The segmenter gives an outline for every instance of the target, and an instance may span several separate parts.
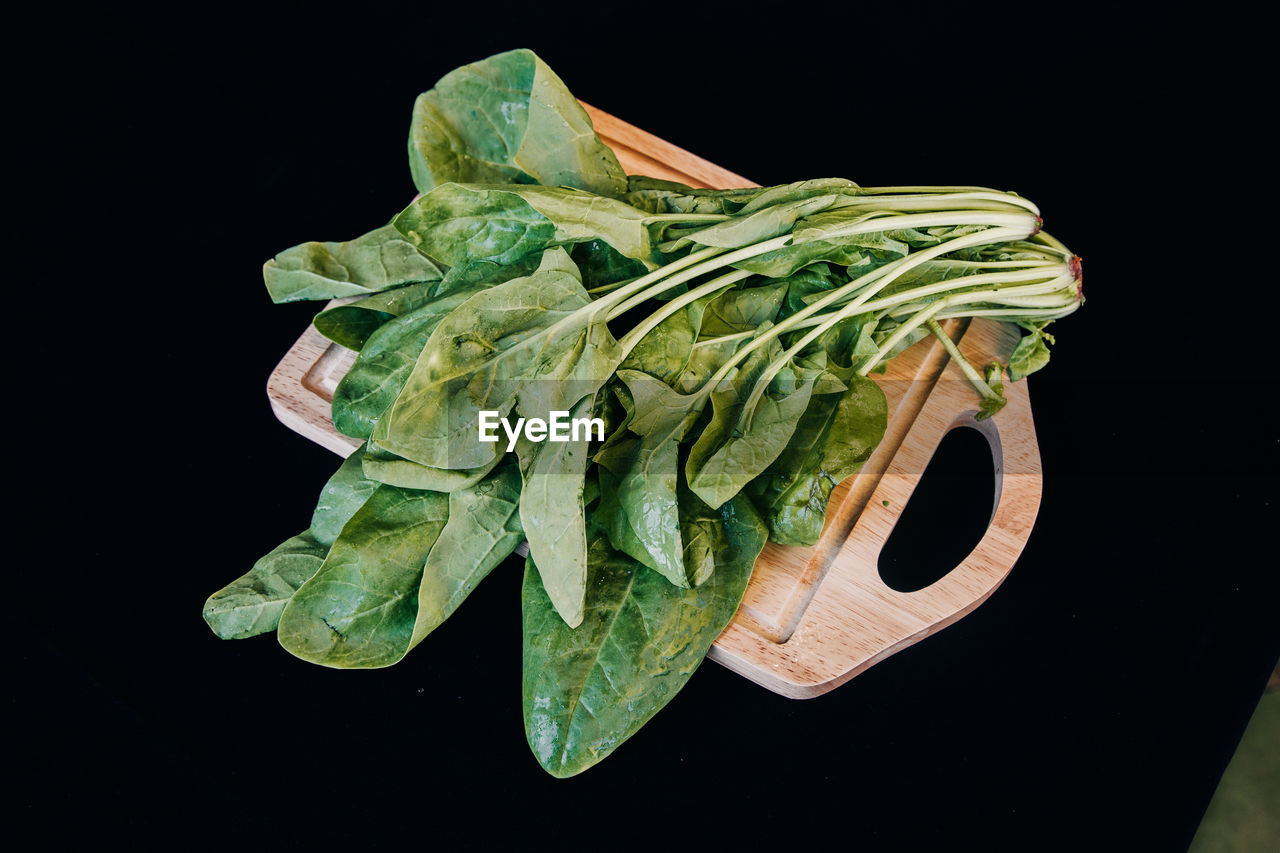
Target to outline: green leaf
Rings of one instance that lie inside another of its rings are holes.
[[[374,445],[368,445],[365,449],[363,468],[365,476],[375,481],[404,488],[449,493],[468,488],[478,483],[502,461],[502,455],[495,455],[489,462],[475,468],[463,469],[446,469],[429,466],[407,460]]]
[[[838,178],[812,179],[766,188],[736,212],[740,215],[750,214],[766,207],[787,203],[791,203],[825,195],[848,196],[861,195],[861,189],[850,180]]]
[[[692,447],[685,467],[691,490],[713,508],[718,508],[770,465],[786,447],[796,427],[797,421],[807,408],[815,382],[823,371],[797,363],[785,369],[772,381],[751,412],[747,402],[763,374],[781,352],[776,340],[748,357],[735,373],[725,378],[711,393],[712,417]]]
[[[739,339],[713,343],[701,342],[695,344],[685,369],[678,380],[674,384],[674,388],[682,394],[692,394],[703,386],[747,341]]]
[[[444,622],[485,576],[514,550],[523,537],[518,520],[519,474],[514,464],[503,465],[482,480],[449,495],[380,485],[362,508],[351,519],[313,577],[299,589],[280,619],[280,641],[291,653],[310,661],[338,668],[382,667],[396,663],[429,633]]]
[[[520,475],[516,464],[505,463],[479,482],[450,494],[448,520],[431,550],[423,570],[418,596],[418,607],[410,644],[410,649],[447,619],[486,576],[515,550],[524,537],[519,518],[520,492]]]
[[[487,260],[474,261],[450,268],[439,286],[438,295],[443,296],[458,290],[477,290],[499,284],[520,277],[530,275],[538,269],[542,259],[540,255],[533,253],[510,263],[502,264]]]
[[[646,266],[642,261],[627,257],[601,239],[593,239],[573,245],[570,253],[572,259],[580,270],[584,287],[590,290],[594,288],[639,277],[648,271]]]
[[[457,290],[428,302],[386,323],[370,336],[351,367],[335,388],[332,403],[332,416],[336,428],[345,435],[368,439],[377,420],[396,398],[411,374],[428,339],[438,324],[455,309],[478,291],[479,288]]]
[[[727,539],[711,578],[698,588],[681,589],[612,548],[597,530],[588,553],[588,594],[585,620],[572,630],[558,618],[532,559],[527,563],[523,592],[524,653],[523,672],[523,707],[527,740],[540,765],[555,777],[571,777],[597,763],[638,730],[682,688],[732,618],[742,598],[755,561],[765,541],[765,528],[748,501],[737,497],[719,513]]]
[[[1050,359],[1050,352],[1045,340],[1046,336],[1042,327],[1031,326],[1028,334],[1020,338],[1009,359],[1009,376],[1012,381],[1018,381],[1046,366]]]
[[[393,224],[411,244],[442,263],[455,266],[484,261],[505,265],[539,252],[551,244],[556,234],[555,224],[518,194],[505,192],[497,186],[444,183],[416,199],[393,220]]]
[[[811,301],[822,297],[835,287],[848,282],[839,279],[826,263],[819,262],[798,270],[784,279],[787,288],[783,308],[780,313],[781,317],[791,316],[807,307]]]
[[[374,445],[409,460],[437,468],[481,468],[501,452],[501,442],[479,441],[479,411],[495,411],[504,418],[514,410],[524,417],[548,418],[551,411],[569,411],[596,391],[611,376],[622,355],[603,318],[591,311],[592,300],[583,288],[565,251],[553,248],[544,255],[543,265],[536,274],[497,285],[471,297],[437,325],[398,398],[378,421],[371,438]]]
[[[615,474],[611,467],[611,457],[616,454],[623,459],[628,458],[622,454],[633,454],[639,446],[639,439],[628,432],[627,437],[616,440],[598,453],[596,471],[600,497],[600,502],[591,515],[591,523],[598,524],[610,541],[613,548],[646,565],[653,562],[645,545],[641,542],[632,528],[622,504],[619,487],[620,474]],[[625,463],[621,470],[625,471]]]
[[[520,520],[528,541],[530,557],[538,559],[544,586],[566,624],[573,628],[582,622],[587,568],[587,530],[584,495],[589,441],[534,442],[522,437],[517,445],[523,484],[520,501]],[[571,419],[584,417],[593,409],[594,397],[580,401],[570,412]]]
[[[438,281],[444,274],[432,260],[421,253],[392,226],[387,225],[347,242],[309,242],[287,249],[263,266],[264,279],[271,298],[275,303],[368,295],[411,283]]]
[[[850,387],[841,395],[828,394],[814,397],[796,429],[787,447],[752,486],[759,496],[755,500],[770,527],[770,539],[781,544],[807,546],[817,543],[824,525],[828,500],[834,487],[855,473],[880,443],[887,425],[887,402],[879,386],[872,380],[853,374],[844,380]]]
[[[763,192],[764,188],[752,187],[724,190],[693,188],[681,183],[643,176],[628,176],[628,191],[621,199],[632,206],[652,214],[733,214],[750,200]]]
[[[793,240],[789,245],[733,264],[738,268],[777,278],[784,278],[817,262],[829,262],[848,267],[848,278],[857,277],[906,255],[911,248],[906,243],[893,237],[890,232],[878,232],[832,236],[837,230],[868,217],[856,209],[847,207],[819,213],[797,222],[792,232]]]
[[[836,196],[828,194],[809,198],[802,198],[784,202],[729,219],[698,230],[692,234],[663,244],[660,248],[663,253],[674,252],[693,244],[726,248],[738,248],[789,233],[798,220],[829,207],[835,202]]]
[[[745,331],[753,331],[774,321],[789,291],[787,282],[782,282],[738,289],[730,289],[720,294],[709,303],[703,315],[700,336],[711,337],[734,334]]]
[[[320,333],[337,344],[356,351],[361,350],[371,335],[389,320],[407,313],[435,298],[440,282],[431,281],[406,285],[376,294],[357,301],[322,311],[313,319],[313,324]]]
[[[610,494],[605,508],[610,514],[609,533],[614,546],[661,574],[678,587],[689,587],[691,578],[684,564],[677,493],[679,444],[702,409],[700,398],[678,394],[660,379],[634,370],[620,369],[617,376],[626,384],[636,412],[629,424],[630,430],[640,436],[640,440],[621,442],[598,453],[596,459],[609,475],[602,473],[602,489]]]
[[[885,354],[870,373],[884,373],[888,362],[926,337],[931,333],[926,327],[922,326],[913,330],[902,339]],[[892,318],[885,317],[880,320],[872,335],[872,339],[877,348],[869,354],[878,353],[879,346],[889,338],[899,327],[900,323]]]
[[[282,613],[277,634],[283,647],[299,658],[334,668],[369,668],[386,666],[398,661],[409,647],[415,624],[417,594],[425,561],[448,519],[449,497],[440,493],[408,490],[381,484],[347,523],[316,574],[299,588]]]
[[[603,473],[606,469],[612,478],[602,481],[602,489],[610,494],[607,509],[613,512],[610,538],[615,547],[656,571],[676,586],[685,587],[690,585],[684,565],[676,491],[678,476],[678,445],[675,440],[646,436],[642,440],[617,443],[609,453],[597,457]]]
[[[362,467],[364,456],[363,449],[358,448],[347,457],[323,487],[312,516],[309,533],[319,542],[326,546],[332,545],[345,525],[355,513],[368,499],[377,485],[365,476]]]
[[[307,532],[289,539],[257,561],[249,572],[210,596],[205,603],[202,615],[212,630],[222,639],[242,639],[275,630],[285,606],[300,586],[314,575],[321,565],[329,549]]]
[[[394,226],[418,249],[450,267],[484,261],[507,265],[547,248],[601,239],[625,257],[648,263],[653,256],[648,215],[621,202],[566,187],[447,183],[441,185],[412,202],[393,221]]]
[[[694,321],[698,310],[693,304],[670,315],[639,340],[621,364],[619,368],[642,371],[668,383],[676,381],[685,371],[692,353],[694,342],[699,333]]]
[[[984,393],[975,420],[981,421],[993,416],[1006,405],[1008,399],[1004,396],[1003,389],[1002,375],[1003,367],[997,362],[993,362],[987,365],[985,372],[986,384],[995,395],[988,395]]]
[[[683,563],[691,586],[701,586],[713,575],[718,556],[724,554],[730,546],[721,512],[710,507],[689,489],[686,481],[681,472],[677,490],[680,535],[683,545]]]
[[[205,605],[204,615],[211,628],[223,639],[243,638],[275,630],[281,613],[294,592],[317,571],[343,526],[365,502],[376,485],[363,478],[361,469],[362,453],[358,448],[339,467],[323,488],[312,516],[310,529],[290,539],[256,562],[249,572],[209,597]]]
[[[537,183],[549,186],[569,186],[615,197],[626,190],[626,176],[613,153],[596,135],[590,119],[557,75],[531,51],[522,49],[501,53],[450,72],[415,101],[409,139],[409,159],[415,185],[424,193],[445,182]]]

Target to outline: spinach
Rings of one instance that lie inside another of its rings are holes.
[[[467,488],[479,482],[502,461],[502,456],[496,456],[487,463],[474,468],[462,469],[437,468],[405,459],[369,443],[364,449],[363,473],[372,480],[409,489],[436,491],[451,493],[459,489]]]
[[[602,514],[611,520],[610,538],[616,547],[682,588],[690,585],[684,565],[676,496],[678,443],[674,440],[658,440],[647,435],[642,439],[630,439],[615,444],[608,453],[597,456],[596,460],[600,465],[601,488],[611,502]]]
[[[299,588],[282,612],[277,633],[282,647],[299,658],[330,667],[357,668],[386,666],[400,659],[410,643],[416,615],[416,594],[427,557],[448,518],[449,496],[443,493],[409,490],[381,483],[345,526],[317,573]]]
[[[319,542],[329,547],[335,542],[345,525],[370,496],[378,484],[365,477],[363,470],[365,455],[362,449],[358,449],[347,457],[322,489],[312,516],[309,532]]]
[[[686,371],[703,322],[693,305],[668,316],[639,341],[619,366],[619,370],[631,370],[644,372],[664,382],[674,382]]]
[[[528,540],[530,556],[540,559],[544,588],[563,619],[571,628],[582,622],[586,586],[587,566],[587,523],[585,513],[586,470],[588,462],[587,442],[535,443],[522,437],[517,447],[523,484],[520,502],[520,519]],[[591,409],[593,398],[585,398],[572,409],[575,416],[580,416]]]
[[[506,415],[516,408],[525,417],[547,417],[552,410],[570,410],[607,380],[622,356],[603,318],[591,310],[592,301],[579,280],[576,268],[563,249],[547,250],[539,270],[531,276],[511,280],[471,296],[438,324],[399,395],[377,424],[371,438],[372,444],[416,462],[442,468],[470,468],[485,464],[500,452],[498,445],[477,442],[480,410],[494,410]]]
[[[610,497],[602,515],[611,520],[609,534],[614,547],[660,573],[676,586],[689,587],[691,578],[685,566],[677,497],[679,444],[700,412],[694,400],[671,389],[661,378],[633,370],[619,369],[618,376],[626,385],[633,413],[626,426],[640,438],[620,441],[597,454],[603,493]]]
[[[1042,368],[1048,363],[1050,355],[1047,343],[1053,343],[1053,336],[1045,332],[1042,323],[1023,324],[1030,332],[1021,338],[1009,358],[1009,375],[1011,380],[1017,381]]]
[[[832,195],[822,195],[817,197],[792,200],[738,215],[696,231],[688,236],[682,237],[660,247],[664,253],[670,253],[693,244],[726,248],[736,248],[755,243],[791,232],[798,220],[829,207],[835,202],[836,197]]]
[[[595,134],[589,117],[554,72],[530,50],[514,50],[459,68],[442,78],[434,88],[420,95],[414,105],[409,140],[410,167],[415,185],[424,193],[445,182],[537,183],[549,186],[569,186],[611,196],[624,192],[628,181],[613,152]]]
[[[332,415],[335,427],[345,435],[360,438],[369,438],[377,419],[398,396],[415,365],[430,335],[441,321],[479,289],[472,288],[455,290],[445,296],[430,300],[413,310],[386,323],[371,334],[351,367],[335,388],[332,404]]]
[[[618,282],[630,280],[644,274],[647,268],[644,262],[624,255],[602,239],[593,239],[574,244],[570,252],[571,258],[579,269],[584,287],[590,291],[596,288],[608,287]]]
[[[210,596],[204,605],[204,618],[217,635],[224,639],[241,639],[276,630],[282,612],[299,587],[316,574],[343,526],[368,498],[376,484],[365,479],[361,474],[362,453],[357,450],[339,468],[322,489],[308,530],[287,540],[256,562],[249,572]]]
[[[393,227],[387,225],[347,242],[309,242],[287,249],[263,266],[264,279],[271,298],[275,303],[368,295],[410,283],[439,281],[444,275],[440,267],[420,252]]]
[[[316,573],[328,552],[329,546],[319,543],[308,531],[289,539],[257,561],[250,571],[222,589],[209,596],[203,608],[204,619],[221,639],[243,639],[276,630],[282,612],[299,587]]]
[[[550,247],[602,240],[623,257],[651,267],[655,258],[654,245],[668,227],[690,221],[719,224],[705,230],[736,224],[717,215],[646,214],[622,202],[567,187],[554,186],[445,183],[416,199],[393,220],[394,227],[421,252],[449,266],[484,261],[505,265]],[[771,220],[747,233],[776,231],[779,226]],[[727,245],[730,238],[707,245]],[[745,236],[735,234],[731,237],[746,242]],[[767,216],[772,208],[755,216]]]
[[[604,536],[593,536],[588,554],[589,594],[584,622],[572,630],[559,618],[531,558],[526,565],[523,593],[524,652],[523,659],[523,702],[526,736],[536,759],[549,773],[560,778],[576,775],[605,757],[632,735],[682,688],[739,607],[754,563],[767,538],[764,526],[748,501],[739,496],[720,512],[726,547],[717,553],[715,570],[710,579],[696,588],[680,589],[609,546]]]
[[[418,606],[410,642],[411,647],[444,622],[485,577],[515,550],[523,538],[519,519],[520,479],[516,465],[506,463],[476,484],[452,491],[449,495],[448,521],[431,549],[424,567],[418,593]]]
[[[765,469],[788,445],[799,418],[807,408],[817,379],[822,375],[824,364],[798,362],[773,381],[754,411],[747,404],[749,394],[777,354],[775,344],[748,358],[735,379],[722,382],[711,394],[713,416],[691,448],[686,468],[690,488],[711,507],[719,507]]]
[[[833,488],[855,473],[871,454],[882,438],[887,424],[887,404],[883,393],[873,381],[855,374],[846,380],[850,386],[842,395],[831,394],[815,397],[799,420],[790,444],[750,489],[769,526],[770,538],[780,544],[805,546],[817,543],[824,525],[827,503]]]
[[[370,336],[387,321],[411,311],[435,298],[442,282],[426,281],[398,287],[322,311],[313,320],[313,324],[320,333],[334,342],[349,349],[357,351],[362,349]]]
[[[733,616],[766,538],[788,545],[810,545],[820,537],[832,489],[862,466],[884,435],[886,399],[870,376],[921,337],[935,335],[975,388],[979,418],[1002,407],[1004,370],[1013,381],[1045,366],[1053,339],[1045,327],[1081,305],[1079,259],[1040,229],[1039,211],[1021,196],[970,187],[865,188],[836,177],[722,191],[625,174],[562,82],[531,52],[519,49],[457,69],[416,100],[409,139],[410,168],[420,194],[383,227],[347,243],[307,243],[285,251],[263,267],[272,300],[351,299],[316,315],[315,329],[359,354],[333,395],[333,419],[340,432],[366,440],[324,487],[307,531],[291,538],[206,602],[205,618],[218,636],[235,638],[276,630],[282,647],[301,658],[330,667],[367,668],[395,664],[453,613],[470,592],[525,539],[529,547],[523,590],[525,726],[535,757],[554,776],[574,775],[611,753],[679,690]],[[1026,332],[1003,364],[971,365],[939,325],[953,317],[986,317],[1019,324]],[[481,412],[517,419],[601,418],[604,434],[543,443],[523,434],[508,444],[481,440]]]

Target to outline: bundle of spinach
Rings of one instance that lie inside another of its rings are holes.
[[[265,283],[274,301],[360,297],[318,314],[315,328],[359,355],[333,396],[333,421],[342,433],[365,440],[323,488],[308,530],[286,541],[206,602],[204,616],[219,637],[240,638],[275,630],[283,647],[300,658],[334,668],[393,665],[451,614],[484,577],[525,541],[523,698],[527,739],[541,765],[556,776],[570,776],[601,760],[678,692],[734,615],[765,539],[802,546],[818,540],[831,488],[857,471],[883,436],[887,403],[869,375],[924,335],[937,335],[974,384],[983,416],[1000,408],[1003,369],[1015,381],[1048,361],[1046,325],[1080,305],[1078,259],[1042,231],[1036,206],[1015,195],[977,187],[861,188],[847,180],[825,179],[764,188],[709,190],[625,174],[563,83],[533,53],[520,49],[455,70],[416,100],[409,139],[410,168],[420,195],[387,225],[346,243],[304,243],[265,264]],[[1006,365],[970,366],[938,324],[951,317],[989,317],[1017,323],[1027,330]],[[600,420],[605,433],[562,441],[480,441],[481,412],[548,421],[556,411]]]

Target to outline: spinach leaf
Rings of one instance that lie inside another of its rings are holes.
[[[333,342],[356,351],[361,350],[371,335],[381,326],[393,318],[407,313],[433,299],[441,286],[441,282],[431,281],[400,286],[347,304],[336,306],[321,312],[313,319],[313,324],[318,331]]]
[[[686,464],[686,474],[691,490],[713,508],[718,508],[767,468],[785,450],[800,417],[807,408],[816,380],[824,373],[825,355],[822,364],[808,364],[796,359],[772,380],[752,412],[745,405],[769,365],[782,354],[776,340],[751,355],[735,373],[721,381],[711,393],[712,418],[693,445]]]
[[[557,187],[446,183],[417,198],[393,220],[393,224],[418,250],[451,267],[485,260],[505,265],[547,248],[601,239],[625,257],[648,263],[654,255],[649,227],[654,222],[646,214],[621,202],[566,187]]]
[[[541,257],[535,254],[507,264],[498,264],[491,261],[477,261],[447,269],[441,281],[423,282],[397,287],[348,304],[336,306],[317,315],[313,322],[318,331],[334,342],[353,350],[361,350],[375,331],[392,319],[407,314],[437,298],[442,298],[460,291],[476,292],[480,289],[531,273],[537,269]]]
[[[250,571],[227,586],[208,597],[202,614],[212,630],[222,639],[241,639],[276,630],[282,612],[298,588],[316,573],[329,550],[328,546],[317,541],[309,531],[289,539],[257,561]]]
[[[307,242],[286,250],[263,265],[264,279],[272,301],[276,303],[368,295],[410,283],[440,281],[443,271],[393,227],[387,225],[347,242]]]
[[[300,588],[280,618],[280,641],[291,653],[311,661],[339,668],[382,667],[396,662],[450,616],[481,580],[516,548],[523,536],[518,522],[519,474],[514,464],[505,464],[478,482],[447,495],[380,485],[366,504],[354,515],[312,578]]]
[[[691,586],[700,586],[708,580],[714,572],[718,556],[724,554],[730,547],[721,511],[711,508],[691,491],[683,475],[682,467],[677,463],[679,478],[677,490],[680,534],[683,545],[682,559]]]
[[[778,188],[764,187],[750,187],[727,189],[694,188],[678,182],[643,176],[628,176],[627,194],[621,198],[633,206],[651,213],[704,213],[734,214],[742,211],[756,199],[766,195],[776,189],[785,189],[791,185]]]
[[[280,615],[278,634],[281,645],[295,656],[314,663],[337,668],[372,668],[394,664],[407,651],[414,631],[417,595],[425,562],[446,523],[449,509],[449,496],[440,493],[408,490],[380,484],[361,508],[348,521],[317,573],[299,588]]]
[[[364,450],[359,448],[346,458],[322,489],[311,519],[310,533],[318,542],[330,547],[338,537],[342,529],[354,514],[367,500],[377,485],[366,477],[363,472]]]
[[[574,244],[570,251],[571,258],[579,268],[584,286],[587,290],[641,276],[647,271],[646,265],[641,261],[624,255],[600,238]]]
[[[819,262],[829,262],[847,267],[850,278],[859,276],[904,256],[909,250],[907,244],[894,239],[884,231],[822,239],[814,236],[804,242],[796,238],[791,244],[735,264],[739,268],[775,278],[785,278],[804,268]],[[830,215],[844,214],[843,209]],[[821,221],[821,213],[814,220]]]
[[[836,275],[832,273],[829,264],[818,262],[800,269],[783,279],[787,287],[784,306],[781,312],[782,317],[790,316],[807,307],[811,300],[821,298],[837,285],[847,283],[837,279]]]
[[[608,538],[613,548],[646,565],[653,562],[645,545],[637,536],[630,523],[622,503],[619,485],[620,478],[627,469],[626,461],[634,455],[639,446],[639,439],[629,434],[625,437],[614,441],[598,453],[596,471],[600,495],[600,502],[593,517]],[[620,473],[614,473],[612,459],[615,455],[622,463],[619,467]]]
[[[787,281],[750,287],[730,289],[714,298],[706,308],[700,331],[701,336],[712,337],[733,334],[746,331],[753,331],[774,321],[778,314],[784,298],[789,293]]]
[[[1053,344],[1053,336],[1044,331],[1044,324],[1021,324],[1030,332],[1020,338],[1009,359],[1009,376],[1012,381],[1017,381],[1044,367],[1050,361],[1050,353],[1046,341]]]
[[[497,411],[502,418],[516,409],[522,417],[548,418],[551,411],[571,411],[581,400],[592,396],[614,372],[622,353],[601,317],[584,310],[593,302],[578,280],[576,269],[562,248],[546,251],[539,272],[486,289],[466,301],[437,325],[399,396],[375,426],[371,439],[374,445],[409,460],[437,468],[478,468],[490,462],[501,452],[500,442],[479,442],[479,411]]]
[[[377,420],[397,397],[411,373],[432,332],[446,316],[479,290],[472,288],[456,290],[446,295],[429,301],[415,309],[384,324],[370,336],[351,367],[335,388],[332,404],[332,415],[335,427],[345,435],[368,439]]]
[[[664,254],[674,252],[693,244],[726,248],[737,248],[789,233],[798,220],[829,207],[837,200],[834,195],[827,194],[809,198],[802,198],[777,204],[703,228],[690,235],[663,244],[659,247]]]
[[[690,586],[690,578],[683,561],[684,547],[682,541],[677,495],[679,443],[699,414],[701,407],[696,398],[680,395],[659,379],[639,371],[619,369],[618,376],[625,383],[637,414],[629,422],[630,430],[640,436],[640,440],[620,442],[596,455],[602,470],[602,488],[610,493],[609,514],[609,533],[614,546],[661,574],[678,587]]]
[[[685,369],[673,387],[682,394],[691,394],[704,385],[746,341],[740,340],[709,342],[701,341],[695,344]]]
[[[609,533],[615,547],[659,573],[676,586],[690,586],[684,565],[676,495],[678,472],[678,445],[676,441],[646,436],[643,440],[620,442],[608,453],[597,458],[604,478],[607,470],[612,477],[602,480],[602,488],[610,492],[614,525]]]
[[[424,193],[445,182],[537,183],[550,186],[570,186],[614,197],[626,190],[626,177],[613,152],[596,135],[589,117],[555,73],[530,50],[515,50],[496,55],[452,71],[415,101],[409,139],[410,166],[415,185]]]
[[[752,491],[758,493],[756,503],[769,526],[771,540],[785,545],[814,545],[820,537],[825,521],[826,508],[832,489],[857,471],[881,441],[887,424],[887,404],[883,393],[875,382],[851,372],[845,381],[850,387],[841,395],[828,394],[815,397],[798,423],[789,445],[753,485]]]
[[[223,639],[238,639],[276,630],[280,615],[288,601],[299,587],[316,573],[341,529],[371,494],[375,485],[364,478],[361,471],[362,452],[358,450],[345,460],[323,488],[314,511],[309,530],[286,541],[256,562],[249,572],[209,597],[204,606],[204,617],[212,629]]]
[[[697,323],[701,311],[693,304],[670,315],[640,340],[622,362],[619,368],[645,372],[664,382],[674,382],[683,374],[691,356],[694,343],[699,334]]]
[[[853,196],[861,194],[860,188],[850,180],[837,178],[813,179],[765,188],[751,199],[736,212],[741,215],[751,214],[770,206],[796,202],[826,195],[841,196]],[[833,198],[831,204],[837,203],[837,199]]]
[[[682,688],[737,610],[756,559],[766,540],[765,527],[746,498],[736,497],[720,511],[726,542],[710,579],[697,588],[682,589],[610,547],[598,530],[594,531],[588,554],[588,596],[585,620],[574,630],[560,621],[531,558],[526,566],[523,594],[524,651],[523,670],[523,706],[527,741],[541,766],[556,777],[574,776],[601,760],[632,735]]]
[[[878,374],[884,372],[889,361],[929,335],[929,331],[925,326],[914,329],[886,352],[879,361],[869,372]],[[879,346],[887,341],[900,326],[901,322],[889,317],[880,319],[872,335],[872,339],[878,350]]]
[[[542,259],[539,254],[534,253],[508,263],[502,264],[487,260],[472,261],[449,269],[439,286],[438,295],[443,296],[458,290],[482,289],[520,277],[530,275],[538,269]]]
[[[545,589],[565,622],[572,628],[582,623],[587,569],[587,525],[585,510],[586,471],[589,459],[588,441],[534,442],[522,436],[516,446],[523,483],[520,501],[520,520],[528,541],[530,557],[538,561]],[[594,397],[588,397],[578,402],[570,412],[572,418],[582,418],[593,409]]]
[[[465,469],[446,469],[429,466],[407,460],[374,445],[366,445],[363,461],[363,472],[370,480],[410,489],[450,493],[473,486],[480,481],[502,461],[502,455],[495,456],[489,462],[475,468]]]
[[[491,474],[472,486],[456,490],[449,495],[448,520],[428,555],[418,592],[418,607],[409,647],[414,646],[449,617],[477,585],[519,545],[523,538],[519,517],[520,475],[516,465],[508,462],[499,466]]]

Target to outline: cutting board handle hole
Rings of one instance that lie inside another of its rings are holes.
[[[996,499],[995,464],[989,439],[976,428],[961,424],[952,429],[944,436],[880,553],[878,563],[879,577],[889,588],[902,593],[916,592],[932,585],[947,575],[965,559],[983,537],[991,520]]]

